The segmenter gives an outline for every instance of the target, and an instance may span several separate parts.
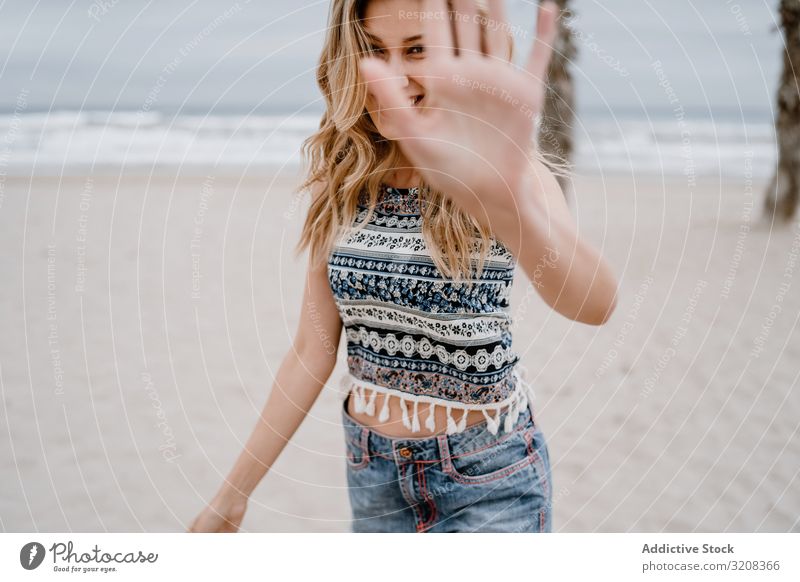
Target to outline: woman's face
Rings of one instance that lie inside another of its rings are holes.
[[[409,105],[418,106],[426,94],[421,79],[423,73],[421,64],[425,57],[423,39],[423,22],[419,15],[424,4],[418,0],[370,0],[365,11],[363,24],[370,42],[371,54],[387,63],[395,76],[401,80],[403,94]],[[368,93],[366,105],[367,110],[378,131],[388,140],[394,137],[385,133],[386,125],[382,123],[382,117],[390,116],[393,112],[382,110],[374,95]]]

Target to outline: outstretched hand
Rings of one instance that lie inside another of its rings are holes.
[[[535,121],[542,108],[546,86],[545,77],[551,56],[556,27],[557,8],[553,0],[546,0],[539,7],[536,36],[524,67],[520,69],[508,61],[507,25],[502,0],[488,0],[488,23],[484,27],[473,0],[453,0],[454,15],[448,16],[447,0],[424,0],[423,5],[425,59],[422,65],[424,73],[418,80],[425,88],[425,96],[420,106],[413,106],[404,98],[401,82],[381,59],[366,57],[361,60],[361,70],[370,91],[382,105],[382,123],[428,184],[442,192],[479,220],[490,218],[499,209],[516,212],[522,201],[518,198],[526,175],[531,173],[531,152],[535,139]],[[451,18],[454,22],[456,40],[451,33]],[[485,52],[481,51],[482,36]]]

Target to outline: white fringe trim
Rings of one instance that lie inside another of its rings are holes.
[[[469,410],[481,410],[486,420],[487,428],[492,434],[498,434],[501,424],[501,415],[504,408],[506,414],[502,427],[506,434],[511,431],[524,407],[535,398],[533,387],[529,381],[527,368],[518,362],[513,371],[517,379],[516,390],[502,402],[486,404],[466,404],[423,395],[415,395],[371,383],[354,377],[348,372],[341,377],[341,386],[346,395],[352,388],[356,412],[375,416],[375,403],[378,391],[386,395],[378,417],[379,422],[387,421],[389,415],[388,404],[391,396],[399,397],[403,424],[413,432],[421,431],[420,424],[421,404],[429,403],[425,427],[432,432],[435,428],[434,411],[436,405],[443,406],[447,409],[447,435],[464,431],[466,427],[467,414]],[[453,415],[454,408],[462,411],[460,418],[457,422]],[[410,414],[408,409],[409,405],[413,406]],[[372,393],[367,397],[368,389]]]

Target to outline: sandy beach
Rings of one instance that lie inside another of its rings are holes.
[[[0,389],[3,405],[0,421],[0,528],[4,531],[183,531],[220,485],[253,427],[296,328],[306,259],[293,254],[307,204],[291,196],[299,175],[285,170],[272,176],[3,177],[0,199],[0,322]],[[606,326],[593,327],[568,320],[546,307],[520,269],[514,288],[514,344],[534,383],[536,418],[549,441],[554,483],[554,532],[800,532],[800,333],[800,223],[772,226],[760,217],[764,180],[749,184],[741,176],[705,177],[594,174],[577,177],[571,205],[582,235],[603,250],[621,282],[618,308]],[[338,377],[344,370],[344,340],[335,372],[310,414],[253,496],[242,530],[269,532],[342,532],[349,527]]]

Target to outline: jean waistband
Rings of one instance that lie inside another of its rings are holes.
[[[342,401],[341,413],[346,438],[364,448],[365,452],[388,458],[403,459],[402,450],[410,452],[415,461],[437,461],[443,448],[441,440],[446,439],[447,450],[454,455],[461,451],[472,451],[486,446],[490,446],[515,435],[528,428],[536,429],[529,406],[525,406],[520,412],[511,432],[494,434],[488,431],[485,419],[467,427],[464,431],[451,434],[444,433],[425,437],[395,437],[382,434],[360,423],[347,412],[347,404],[350,397],[349,392]]]

